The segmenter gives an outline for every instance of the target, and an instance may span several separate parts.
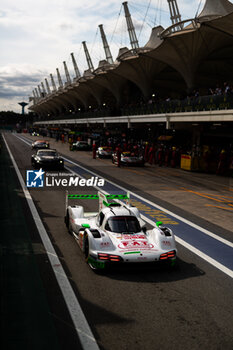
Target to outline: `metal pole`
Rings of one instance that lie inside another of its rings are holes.
[[[60,73],[58,68],[56,68],[58,81],[59,83],[59,87],[62,88],[63,86],[63,84]]]
[[[86,57],[87,63],[90,70],[93,71],[94,69],[94,68],[89,52],[86,45],[86,41],[84,41],[82,42],[84,49],[84,50]]]
[[[43,82],[41,82],[42,90],[42,91],[45,97],[46,93],[45,87],[43,83]]]
[[[75,58],[73,53],[71,53],[72,62],[74,67],[76,78],[80,78],[81,76],[80,72],[77,65]]]
[[[127,24],[128,31],[129,33],[130,41],[132,49],[136,49],[139,48],[139,44],[137,38],[135,30],[131,17],[131,15],[128,8],[128,2],[123,2],[123,4],[125,15],[126,20]]]
[[[40,86],[38,84],[38,89],[40,97],[43,97]]]
[[[50,74],[51,81],[53,88],[53,92],[56,91],[56,87],[54,79],[52,74]]]
[[[48,94],[50,94],[51,93],[50,86],[49,86],[47,78],[45,78],[45,81],[47,89]]]
[[[104,31],[103,26],[101,23],[99,26],[102,40],[104,49],[105,51],[106,59],[109,64],[113,64],[113,60],[111,52],[107,41],[106,36]]]
[[[67,82],[69,84],[71,84],[71,80],[69,72],[65,61],[63,61],[64,68]]]
[[[178,5],[176,0],[167,0],[168,2],[170,14],[170,18],[172,22],[172,26],[173,25],[177,23],[181,22],[181,16],[179,10]],[[177,29],[181,30],[183,27],[183,25],[179,25],[178,24]]]

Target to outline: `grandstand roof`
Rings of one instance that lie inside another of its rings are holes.
[[[182,22],[181,30],[177,30],[177,24],[165,29],[160,26],[153,28],[148,42],[142,48],[130,50],[126,47],[120,49],[116,62],[110,65],[104,60],[100,61],[98,68],[93,71],[87,70],[80,79],[56,94],[52,94],[40,99],[31,109],[46,114],[47,110],[57,112],[63,109],[77,109],[82,104],[86,109],[90,105],[101,106],[107,98],[118,106],[125,103],[130,103],[130,95],[138,96],[138,90],[144,98],[148,99],[156,90],[164,94],[184,94],[198,87],[209,87],[218,82],[229,80],[233,81],[233,4],[226,0],[206,0],[204,7],[197,18]],[[125,99],[126,94],[129,99]]]
[[[215,17],[224,16],[232,12],[233,12],[233,4],[227,0],[206,0],[204,7],[200,14],[198,16],[199,20],[200,19],[205,17],[205,20],[209,18]]]

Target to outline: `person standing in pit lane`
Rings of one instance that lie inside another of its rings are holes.
[[[223,148],[219,156],[219,160],[216,173],[218,175],[225,175],[227,166],[227,157],[226,152]]]
[[[121,155],[122,151],[120,145],[119,143],[116,149],[117,157],[117,166],[120,167],[121,165]]]
[[[93,153],[92,151],[93,154],[93,159],[96,159],[96,145],[94,141],[92,148]]]
[[[172,152],[171,165],[174,169],[175,168],[177,164],[177,153],[176,148],[174,145],[172,148]]]
[[[149,144],[147,141],[145,144],[144,154],[144,158],[145,162],[148,162],[148,156],[149,148]]]
[[[158,151],[158,163],[160,167],[163,165],[164,155],[163,145],[160,145]]]
[[[154,144],[152,144],[149,149],[148,156],[148,161],[150,165],[152,165],[154,160],[154,155],[155,151]]]
[[[171,158],[171,148],[170,146],[166,146],[165,153],[165,165],[167,168],[170,164]]]

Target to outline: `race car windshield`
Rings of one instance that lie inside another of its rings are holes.
[[[55,152],[50,151],[50,152],[41,151],[37,153],[39,154],[37,155],[42,156],[53,156],[53,157],[57,156],[57,153]]]
[[[121,233],[137,233],[141,231],[140,225],[136,217],[132,216],[116,216],[118,217],[113,217],[109,218],[106,224],[105,229],[112,232]]]

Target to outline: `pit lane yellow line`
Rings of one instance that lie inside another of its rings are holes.
[[[208,194],[206,194],[191,190],[185,188],[181,188],[183,189],[183,191],[195,194],[199,196],[213,200],[217,202],[224,203],[231,203],[232,201],[218,199],[213,197],[212,198],[210,194],[206,195]]]
[[[217,206],[209,204],[205,204],[205,206],[212,207],[216,208],[221,209],[232,211],[233,211],[233,208],[229,208],[220,206]],[[233,207],[232,204],[231,206]]]

